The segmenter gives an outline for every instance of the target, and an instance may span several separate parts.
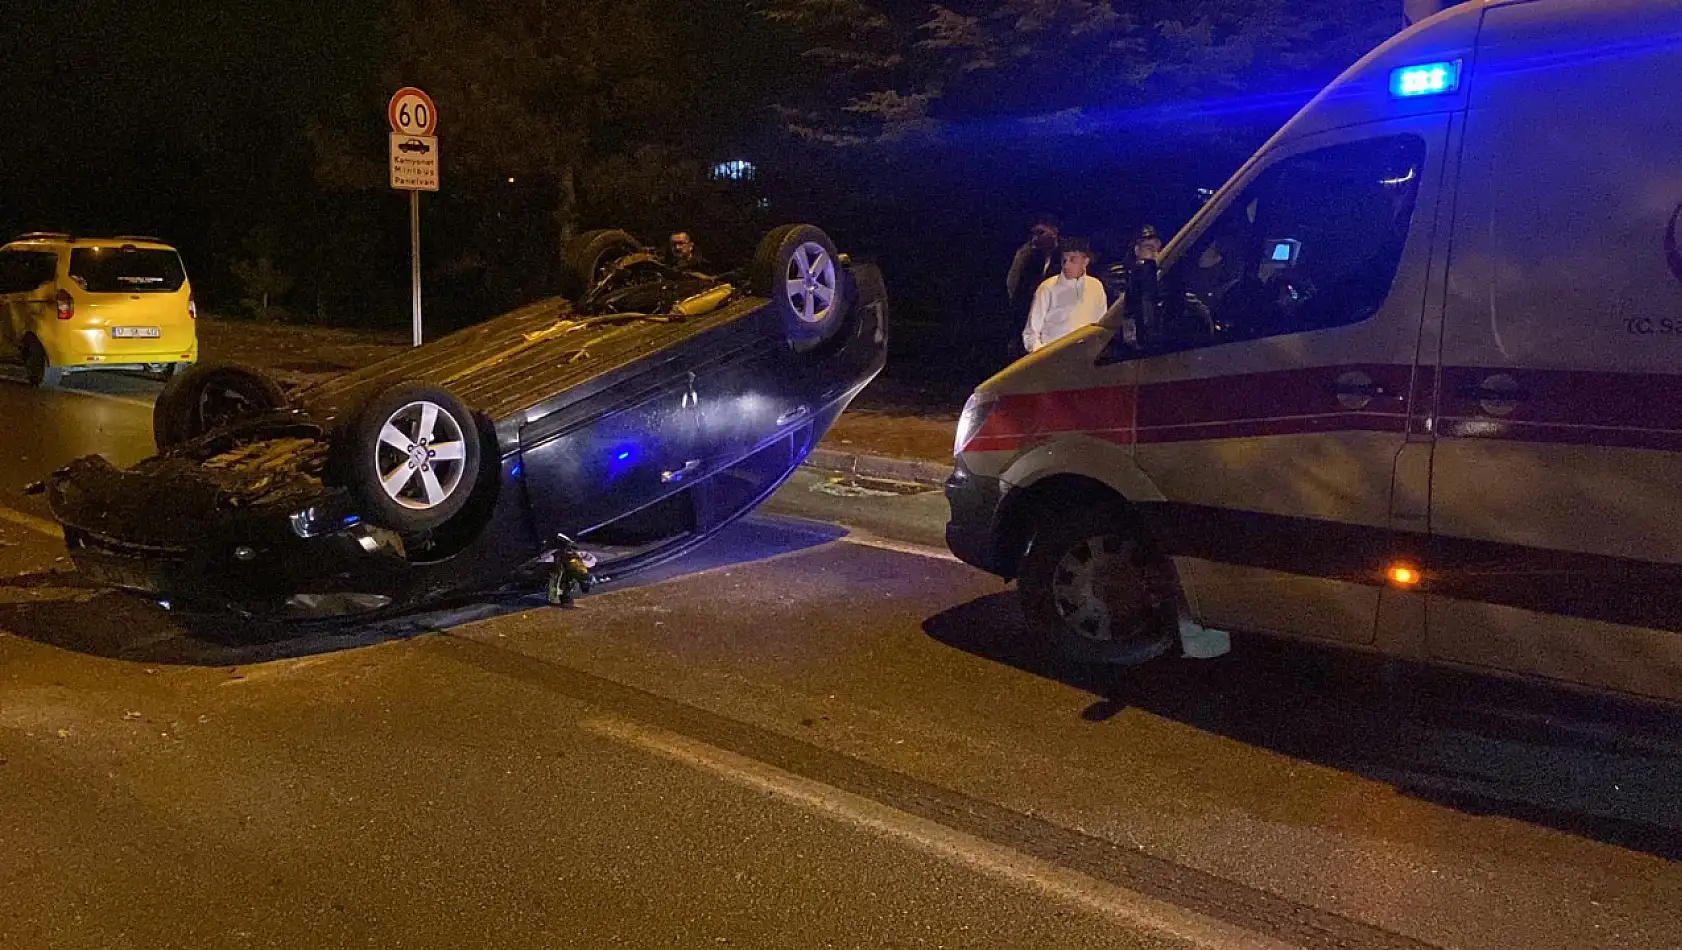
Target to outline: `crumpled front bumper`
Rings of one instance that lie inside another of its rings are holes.
[[[95,583],[211,610],[274,613],[297,594],[393,594],[401,591],[409,565],[395,536],[361,524],[354,516],[337,514],[347,507],[342,492],[323,489],[300,508],[300,497],[288,497],[283,504],[233,508],[212,487],[189,478],[122,472],[96,457],[81,460],[54,474],[45,486],[49,505],[63,529],[67,549],[78,571]],[[295,527],[294,509],[316,512],[319,517]]]
[[[222,536],[188,547],[166,549],[128,544],[65,527],[68,551],[78,571],[95,584],[141,593],[159,601],[207,610],[270,614],[281,612],[299,595],[356,594],[393,598],[402,592],[410,564],[395,549],[373,543],[353,528],[323,537],[244,543]]]

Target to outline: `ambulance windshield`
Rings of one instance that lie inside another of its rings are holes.
[[[1286,158],[1262,173],[1158,282],[1154,307],[1129,301],[1127,315],[1150,325],[1138,326],[1140,342],[1150,350],[1160,351],[1344,325],[1366,319],[1381,307],[1394,280],[1411,223],[1425,149],[1422,139],[1406,134],[1337,145]]]

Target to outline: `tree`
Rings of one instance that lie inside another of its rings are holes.
[[[240,303],[246,311],[259,318],[269,318],[280,312],[276,301],[290,291],[293,281],[277,264],[280,242],[276,232],[270,227],[259,227],[252,230],[243,243],[244,256],[231,262],[230,269],[242,288],[243,296]]]
[[[754,229],[755,196],[709,180],[710,163],[737,150],[752,125],[773,125],[769,104],[756,111],[750,103],[766,94],[742,60],[785,62],[738,40],[744,26],[780,36],[740,0],[687,0],[677,5],[645,0],[389,0],[378,76],[316,121],[311,129],[317,181],[331,191],[327,204],[373,211],[362,231],[393,233],[402,213],[386,186],[384,108],[392,90],[408,84],[425,89],[438,105],[443,191],[423,197],[423,278],[440,318],[462,324],[553,291],[567,241],[586,227],[625,227],[654,242],[676,227],[694,229],[709,250],[743,243],[740,233]],[[379,289],[398,270],[395,245],[386,241],[379,256],[357,248],[362,232],[345,235],[327,230],[313,250],[338,270],[334,285]],[[370,321],[391,308],[382,301],[359,304]]]
[[[329,184],[355,189],[382,186],[384,145],[367,132],[375,100],[404,84],[424,87],[439,105],[443,172],[454,190],[491,187],[511,179],[540,182],[553,189],[555,233],[563,242],[577,230],[587,169],[610,157],[634,153],[639,147],[683,138],[675,120],[683,116],[684,59],[674,54],[661,3],[645,0],[396,0],[389,24],[389,51],[382,88],[346,105],[338,118],[317,124],[314,133],[320,177]]]
[[[799,105],[784,110],[791,131],[808,140],[846,145],[938,131],[955,122],[982,117],[1042,115],[1101,107],[1136,106],[1262,92],[1290,80],[1300,89],[1319,82],[1329,69],[1344,66],[1401,24],[1395,0],[1139,0],[1119,8],[1113,0],[958,0],[915,10],[877,0],[763,0],[762,13],[802,39],[808,80],[829,90],[821,106]]]

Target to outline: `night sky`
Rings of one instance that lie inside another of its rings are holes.
[[[403,196],[385,189],[356,197],[319,188],[308,131],[313,121],[337,124],[345,113],[365,108],[378,163],[384,161],[383,65],[391,0],[224,0],[177,3],[78,0],[37,5],[0,36],[0,242],[29,229],[66,229],[79,234],[154,233],[180,247],[198,286],[215,306],[233,306],[239,295],[227,269],[255,228],[274,227],[283,232],[285,265],[300,281],[292,303],[318,309],[317,278],[338,301],[327,300],[328,309],[389,310],[407,273],[407,218]],[[765,77],[779,70],[775,33],[740,0],[684,0],[667,22],[701,68],[693,90],[709,136],[694,136],[691,145],[710,153],[742,129],[748,136],[774,134],[778,123],[765,103],[777,93]],[[472,214],[498,216],[503,210],[446,181],[446,194],[430,196],[428,242],[469,234]],[[526,209],[525,228],[545,224],[548,206]],[[444,263],[453,250],[441,248],[429,263]],[[446,113],[440,132],[447,144],[450,118]],[[317,237],[333,248],[323,258]],[[513,193],[498,200],[527,200]],[[361,259],[364,271],[346,266]]]
[[[12,19],[0,44],[0,230],[53,226],[95,230],[179,230],[194,218],[198,208],[238,194],[258,209],[282,200],[310,179],[310,155],[302,133],[311,114],[374,75],[380,0],[298,0],[283,4],[235,0],[174,4],[77,0],[73,3],[34,5],[27,16]]]

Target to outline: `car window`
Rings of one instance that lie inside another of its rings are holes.
[[[70,276],[87,292],[98,293],[173,292],[179,290],[186,278],[177,253],[170,250],[123,247],[74,248],[70,261]]]
[[[57,277],[58,254],[49,250],[23,253],[25,261],[23,291],[35,291],[43,285],[53,282]]]
[[[49,252],[14,250],[0,251],[0,293],[29,293],[54,279],[56,268],[56,254]]]
[[[1425,151],[1422,138],[1404,135],[1333,146],[1285,159],[1265,171],[1157,282],[1152,308],[1129,302],[1128,314],[1140,320],[1140,341],[1158,352],[1244,339],[1308,331],[1358,322],[1376,313],[1386,299],[1397,272],[1414,211]]]

